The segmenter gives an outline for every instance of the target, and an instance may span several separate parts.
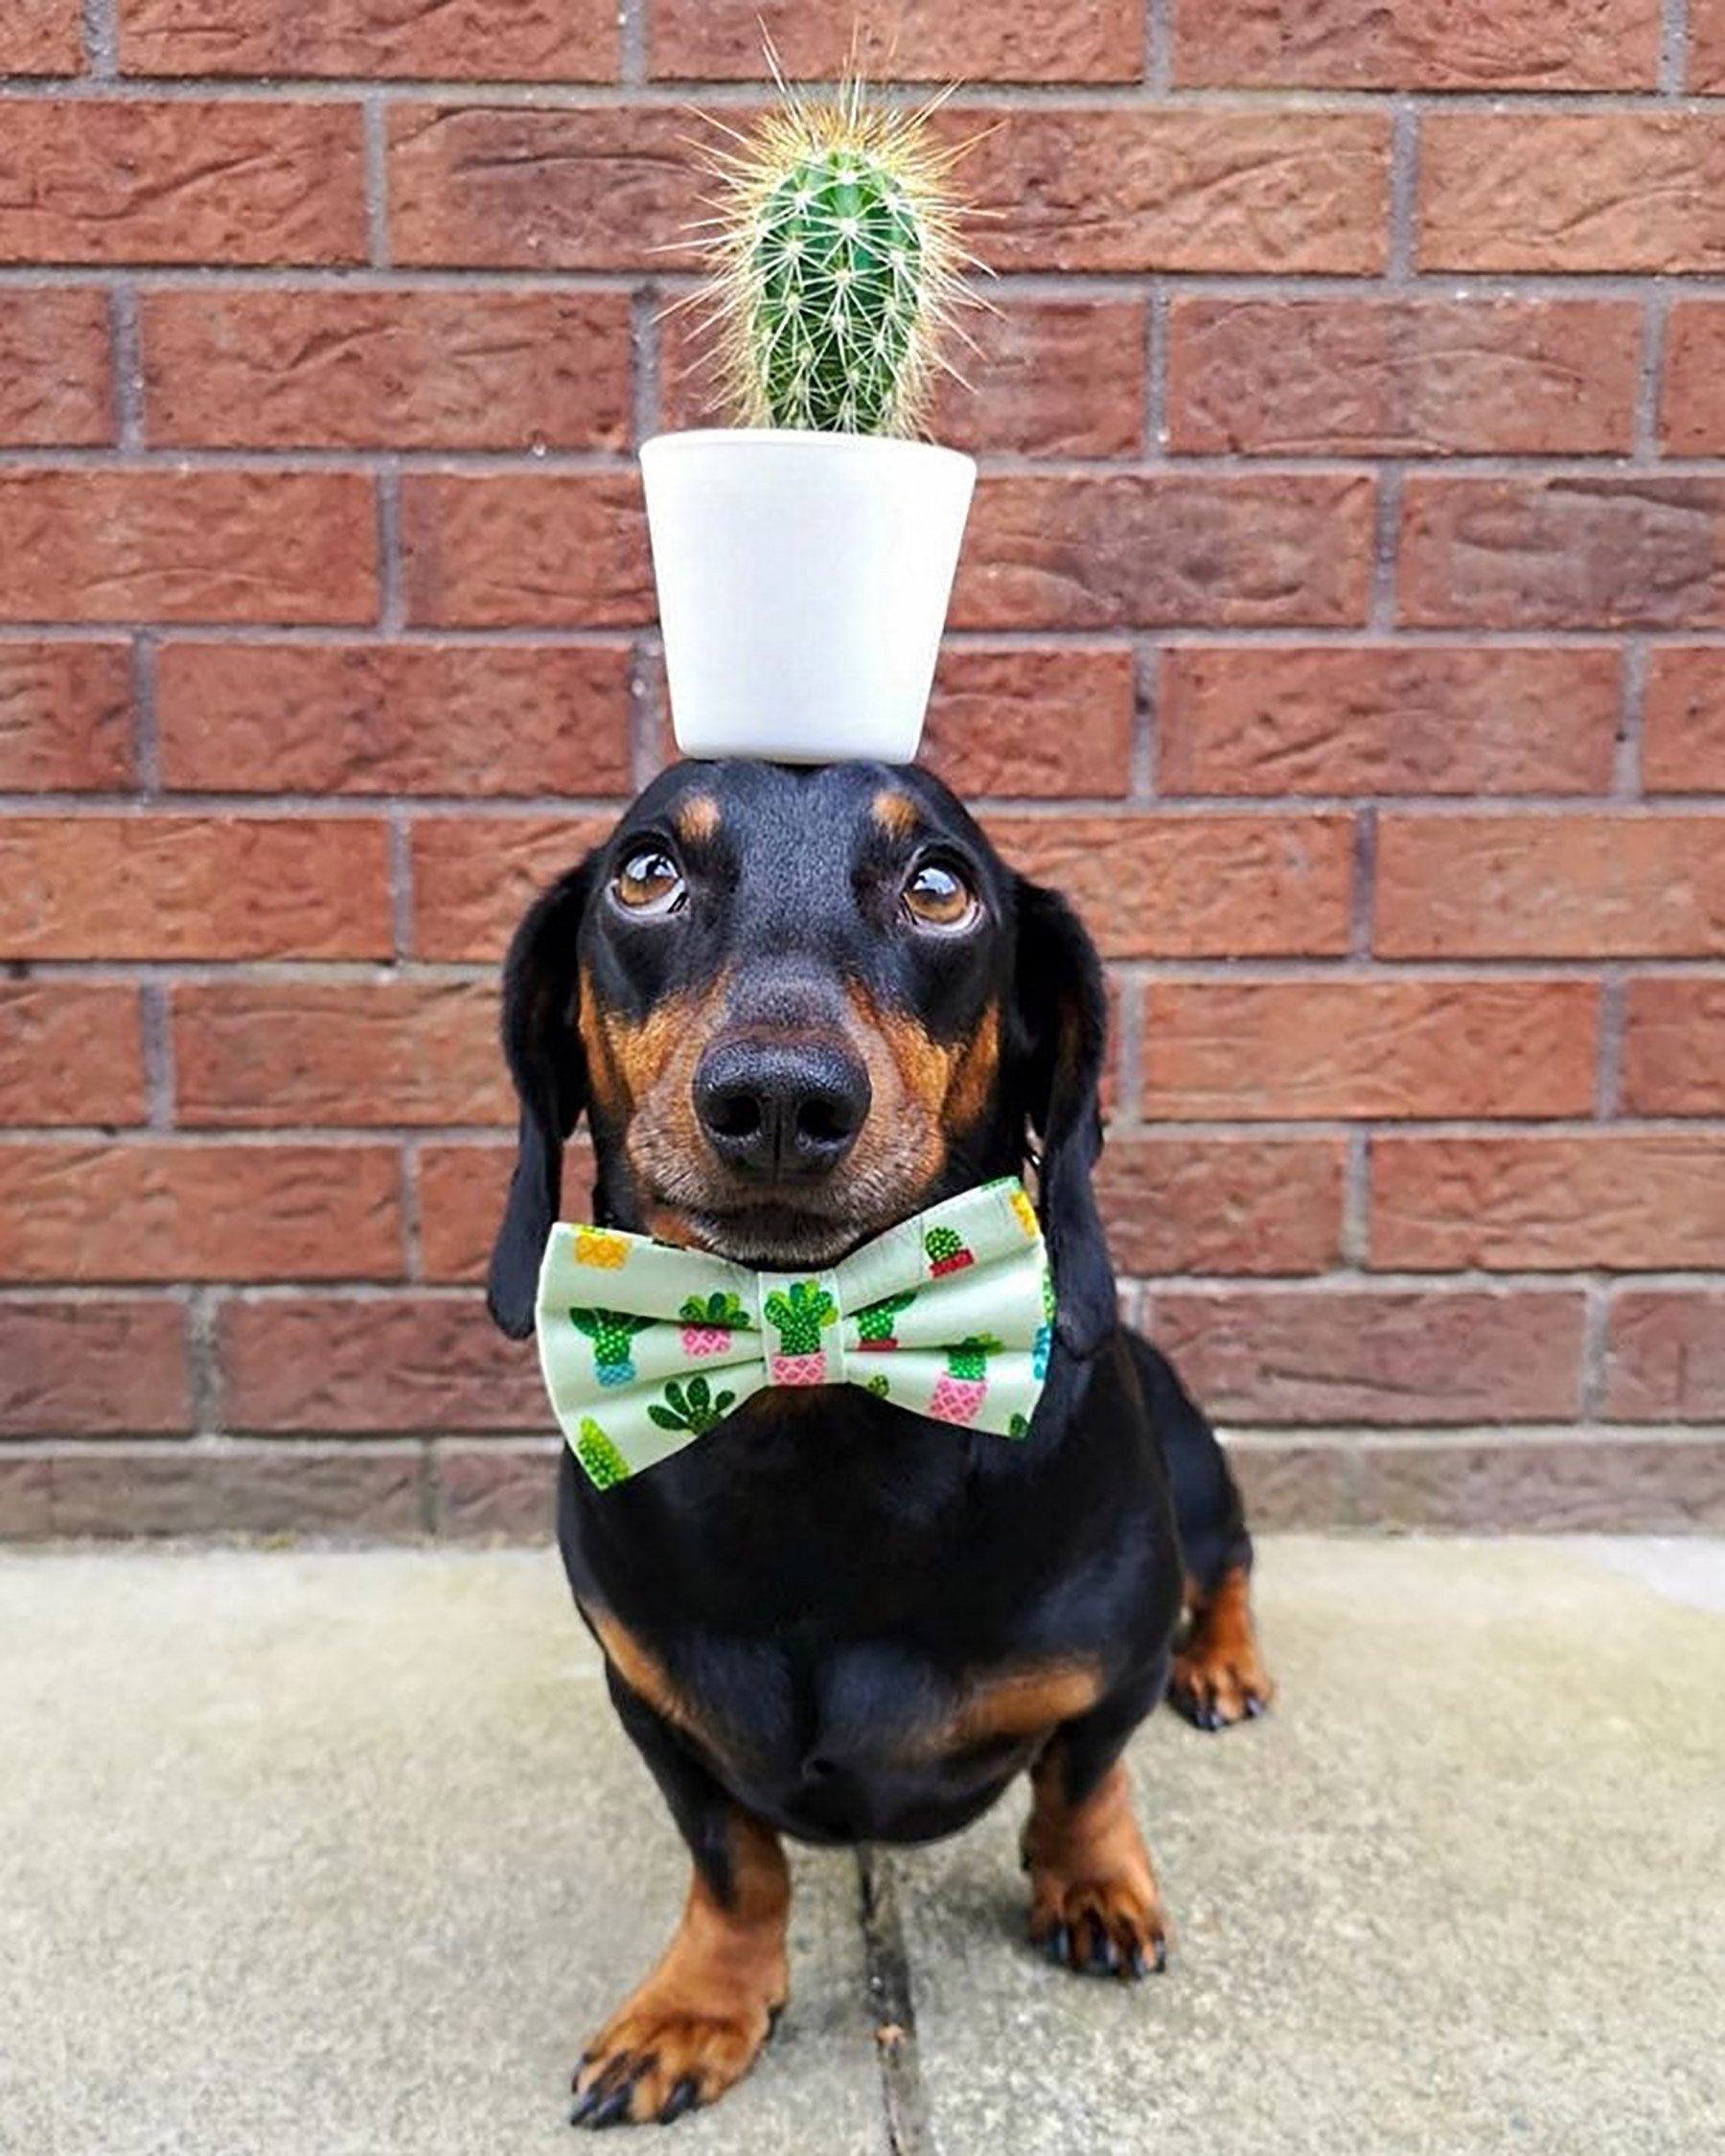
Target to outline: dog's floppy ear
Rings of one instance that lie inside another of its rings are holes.
[[[1102,1143],[1099,1089],[1106,1044],[1107,1004],[1101,963],[1089,935],[1063,896],[1020,878],[1016,887],[1017,950],[1014,996],[1024,1074],[1023,1097],[1029,1121],[1041,1141],[1039,1206],[1058,1297],[1057,1329],[1063,1344],[1079,1358],[1093,1354],[1116,1326],[1116,1289],[1091,1176]]]
[[[518,1150],[504,1213],[490,1262],[487,1299],[492,1318],[510,1338],[522,1339],[532,1333],[540,1266],[550,1230],[560,1209],[564,1145],[587,1102],[586,1068],[577,1025],[580,986],[577,939],[599,857],[593,853],[535,900],[514,935],[505,963],[501,1031],[504,1048],[519,1102]]]

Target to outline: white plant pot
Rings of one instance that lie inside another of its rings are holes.
[[[735,755],[803,764],[860,759],[908,763],[916,753],[976,473],[975,460],[950,448],[896,439],[767,429],[713,429],[663,434],[643,443],[640,452],[675,732],[681,751],[696,759]]]

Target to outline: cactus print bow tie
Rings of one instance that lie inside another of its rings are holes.
[[[1017,1437],[1024,1435],[1046,1378],[1052,1339],[1053,1293],[1044,1242],[1029,1200],[1017,1179],[1002,1179],[944,1203],[888,1230],[826,1273],[765,1273],[618,1230],[557,1224],[540,1272],[536,1324],[541,1366],[556,1418],[593,1484],[608,1489],[700,1438],[752,1394],[768,1387],[851,1384],[925,1417]]]

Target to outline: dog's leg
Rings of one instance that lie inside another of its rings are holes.
[[[1116,1697],[1058,1730],[1032,1768],[1033,1804],[1021,1846],[1031,1887],[1030,1938],[1054,1960],[1075,1970],[1136,1979],[1165,1967],[1167,1927],[1154,1869],[1132,1810],[1128,1778],[1119,1755],[1130,1732],[1161,1692],[1165,1670],[1159,1666],[1151,1683]]]
[[[680,1926],[656,1967],[586,2048],[576,2071],[571,2122],[597,2127],[623,2122],[669,2121],[716,2098],[748,2072],[788,1997],[786,1931],[790,1901],[789,1870],[776,1834],[729,1799],[660,1718],[612,1673],[610,1686],[620,1715],[660,1786],[693,1856],[695,1869]]]
[[[1168,1695],[1171,1705],[1197,1727],[1213,1732],[1265,1712],[1276,1687],[1264,1665],[1258,1646],[1250,1599],[1250,1568],[1242,1563],[1225,1570],[1214,1586],[1207,1589],[1194,1577],[1187,1580],[1188,1621],[1173,1661]]]
[[[1258,1648],[1249,1594],[1253,1548],[1238,1487],[1210,1422],[1191,1401],[1172,1365],[1148,1341],[1132,1336],[1135,1359],[1166,1462],[1185,1570],[1187,1624],[1171,1667],[1169,1703],[1195,1727],[1214,1732],[1263,1712],[1275,1691]]]

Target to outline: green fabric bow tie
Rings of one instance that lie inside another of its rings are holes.
[[[962,1194],[886,1231],[827,1273],[768,1273],[632,1233],[560,1223],[552,1229],[540,1270],[535,1320],[541,1366],[556,1419],[594,1485],[606,1489],[694,1442],[759,1389],[770,1387],[851,1384],[931,1419],[1023,1436],[1046,1377],[1055,1302],[1046,1253],[1033,1208],[1020,1181],[1009,1177]]]

